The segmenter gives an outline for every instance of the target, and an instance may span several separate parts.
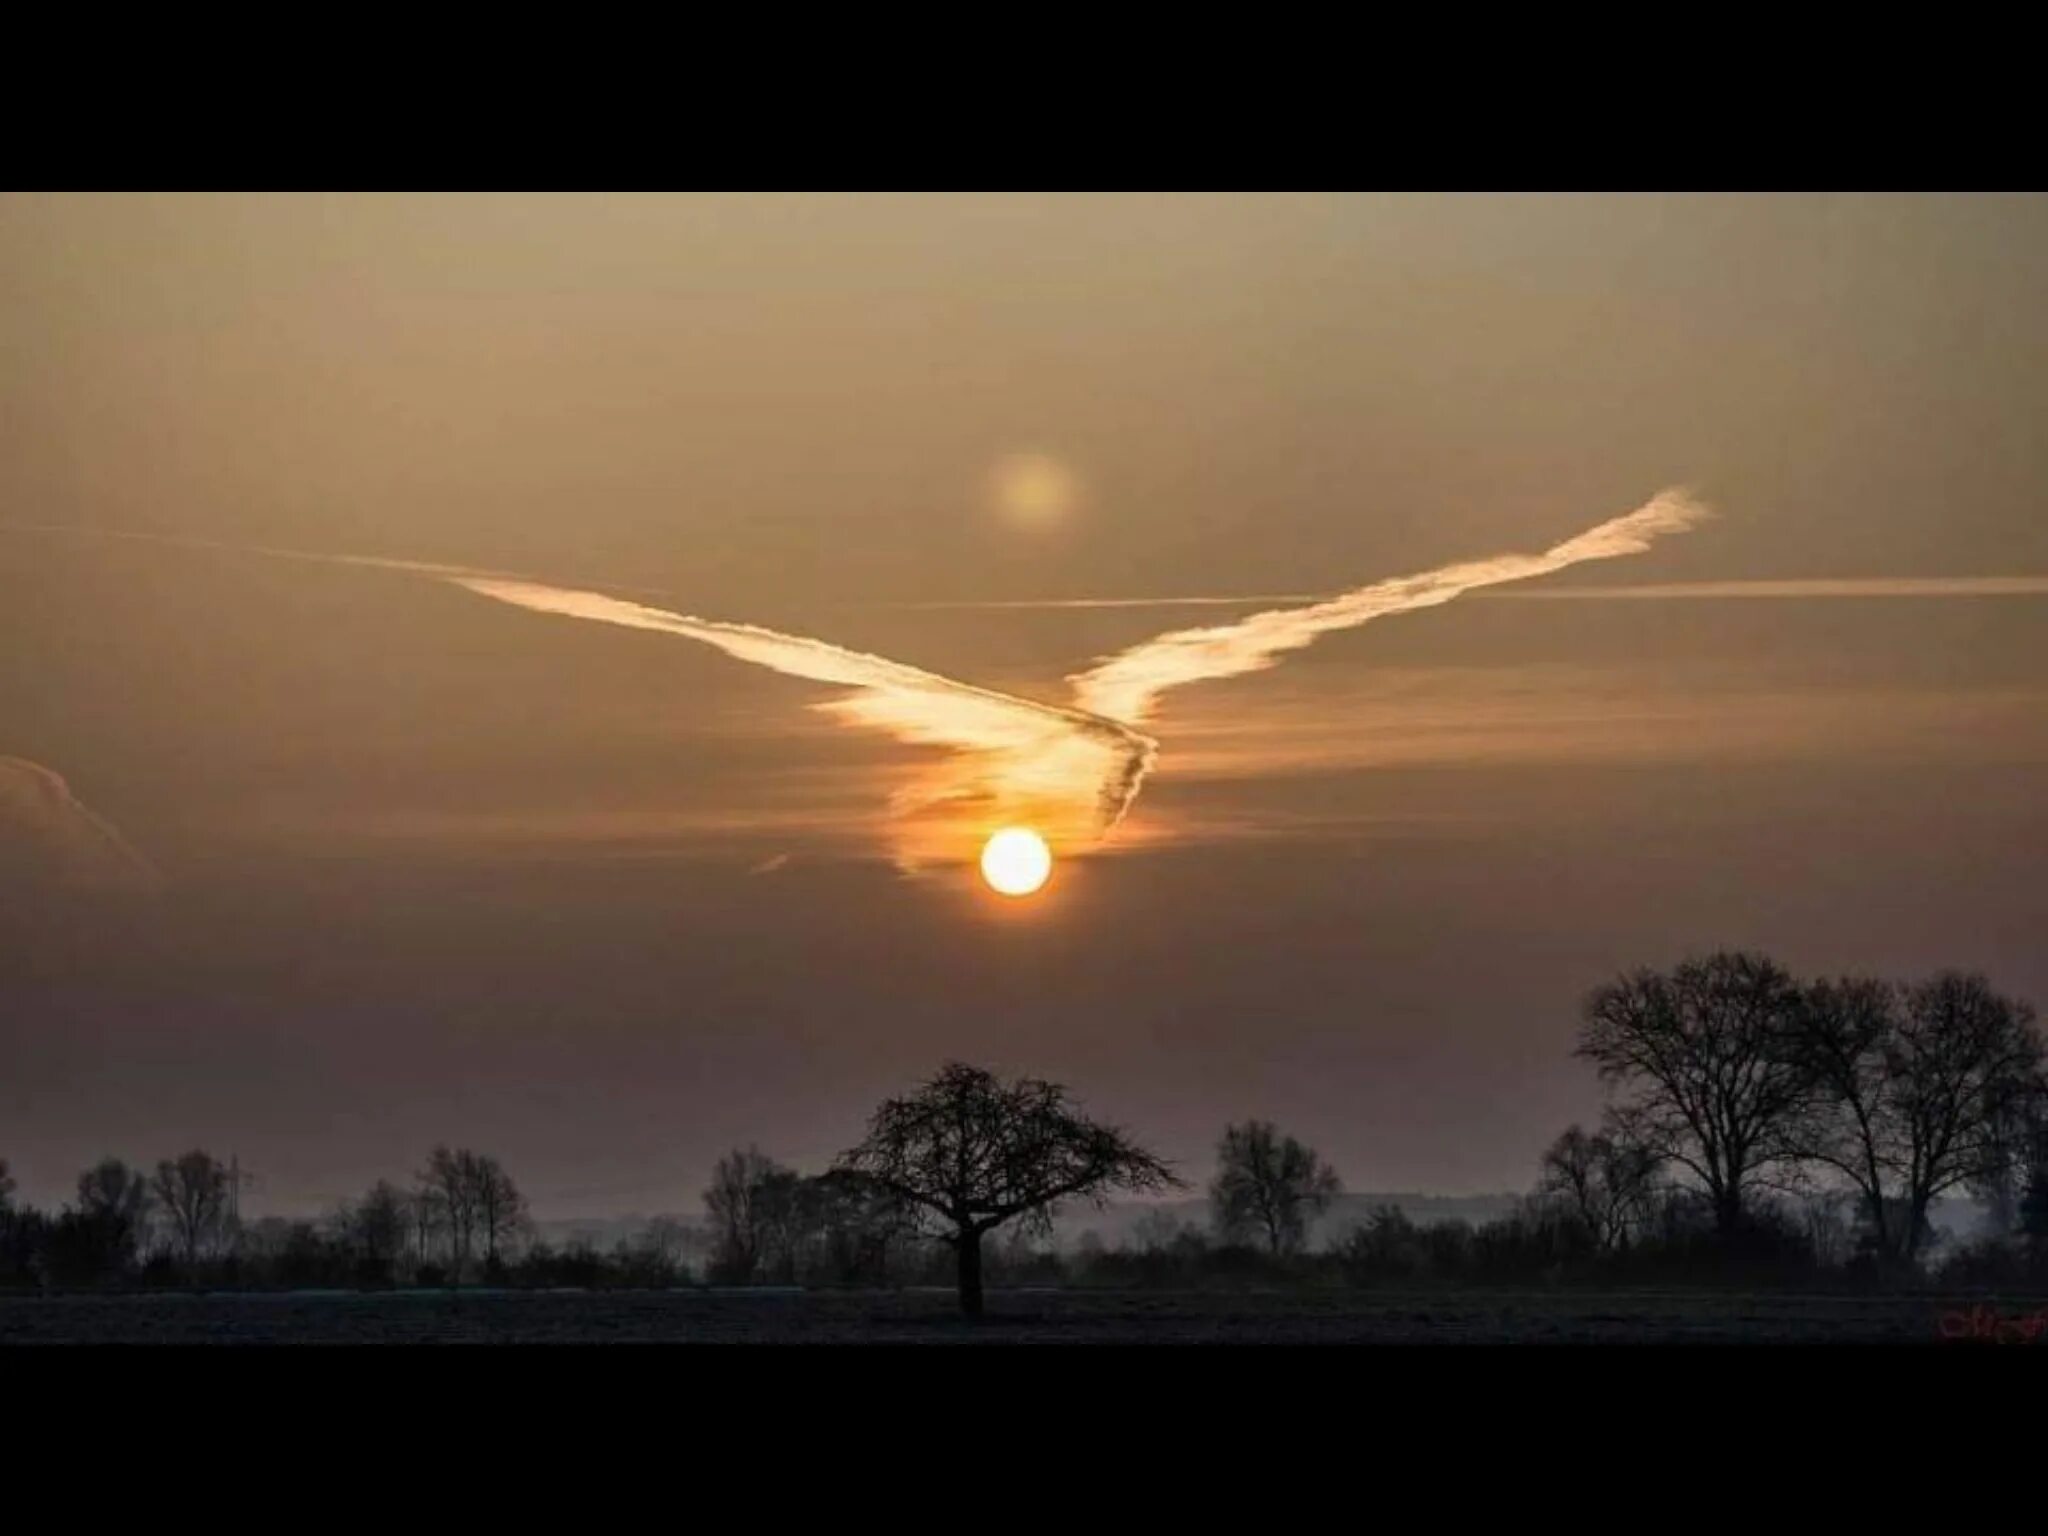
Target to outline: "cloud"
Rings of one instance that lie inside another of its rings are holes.
[[[1022,821],[1069,845],[1093,841],[1120,819],[1157,747],[1153,739],[1127,725],[1092,713],[999,692],[819,640],[753,626],[704,620],[590,592],[519,581],[454,575],[445,579],[473,593],[530,610],[688,638],[714,647],[737,659],[849,691],[810,707],[846,723],[885,733],[903,742],[945,748],[949,755],[912,779],[894,798],[899,817],[926,835],[899,839],[899,858],[907,867],[968,852],[961,844],[1004,820]]]
[[[78,800],[60,775],[37,763],[21,758],[0,756],[0,869],[24,876],[30,886],[51,885],[81,889],[137,891],[155,890],[161,883],[160,873],[114,827]]]
[[[809,707],[837,720],[912,745],[941,748],[942,755],[911,773],[894,795],[897,861],[904,869],[968,859],[991,830],[1006,823],[1030,824],[1064,853],[1095,845],[1123,821],[1158,753],[1158,743],[1140,728],[1169,689],[1258,672],[1320,637],[1388,616],[1446,603],[1468,591],[1536,577],[1578,564],[1643,552],[1662,536],[1689,530],[1710,513],[1683,491],[1666,490],[1641,506],[1537,554],[1498,556],[1371,583],[1325,600],[1260,612],[1226,624],[1173,631],[1137,644],[1068,679],[1075,702],[1055,704],[994,690],[817,639],[746,624],[707,620],[608,595],[470,567],[271,549],[246,552],[426,575],[495,601],[531,611],[694,640],[745,662],[844,691]],[[232,548],[199,540],[113,535],[203,547]]]
[[[1919,598],[2009,596],[2048,596],[2048,576],[2024,576],[1746,579],[1604,586],[1562,585],[1504,592],[1484,591],[1475,595],[1486,600],[1604,600],[1792,598]],[[899,606],[918,610],[1035,611],[1198,607],[1243,607],[1263,603],[1313,603],[1331,600],[1335,593],[1271,593],[999,600],[928,601]]]
[[[1138,723],[1148,720],[1162,692],[1193,683],[1241,676],[1271,667],[1282,654],[1308,646],[1323,634],[1357,627],[1378,618],[1442,604],[1476,588],[1528,579],[1584,562],[1640,553],[1664,535],[1686,532],[1711,514],[1684,491],[1666,490],[1639,509],[1606,522],[1536,555],[1505,555],[1372,583],[1309,606],[1265,611],[1224,625],[1174,631],[1137,644],[1070,678],[1078,702],[1088,711]]]

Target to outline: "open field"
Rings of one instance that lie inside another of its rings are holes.
[[[1855,1297],[1709,1293],[1293,1292],[996,1291],[982,1324],[964,1324],[944,1292],[677,1292],[464,1292],[87,1295],[0,1298],[0,1344],[163,1344],[1044,1343],[1051,1344],[1938,1343],[2003,1321],[2006,1341],[2048,1343],[2048,1332],[2023,1320],[2048,1318],[2048,1298]]]

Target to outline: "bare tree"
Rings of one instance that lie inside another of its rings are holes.
[[[221,1234],[229,1207],[229,1177],[228,1168],[202,1149],[193,1149],[173,1160],[160,1160],[151,1184],[151,1194],[171,1225],[172,1236],[186,1265],[193,1265]]]
[[[1077,1197],[1101,1202],[1109,1189],[1159,1190],[1180,1184],[1165,1163],[1132,1143],[1120,1130],[1083,1118],[1059,1085],[1030,1078],[1005,1084],[984,1070],[954,1062],[908,1097],[887,1100],[874,1114],[864,1142],[842,1155],[838,1167],[864,1176],[935,1230],[956,1251],[961,1308],[970,1318],[983,1314],[982,1237],[1012,1219],[1046,1231],[1059,1201]]]
[[[1877,1253],[1888,1260],[1903,1248],[1894,1218],[1898,1206],[1890,1188],[1895,1169],[1895,1121],[1889,1067],[1900,1028],[1898,989],[1878,979],[1845,978],[1808,985],[1797,1017],[1794,1045],[1816,1088],[1790,1126],[1790,1142],[1798,1157],[1847,1178],[1855,1189]]]
[[[418,1176],[423,1192],[429,1196],[441,1230],[446,1234],[453,1280],[459,1285],[468,1267],[479,1223],[478,1184],[475,1155],[467,1150],[453,1151],[444,1145],[433,1148],[427,1168]]]
[[[1798,1039],[1821,1089],[1797,1124],[1799,1153],[1848,1178],[1860,1195],[1876,1249],[1882,1257],[1912,1263],[1930,1230],[1928,1213],[1934,1199],[1957,1186],[2006,1184],[2019,1157],[2027,1117],[2042,1091],[2043,1048],[2026,1004],[1996,994],[1984,977],[1945,971],[1922,983],[1900,987],[1856,978],[1809,987]]]
[[[501,1247],[505,1246],[524,1223],[526,1211],[524,1198],[510,1177],[494,1157],[466,1153],[469,1158],[467,1171],[472,1183],[472,1194],[478,1222],[485,1244],[487,1266],[495,1270],[499,1264]]]
[[[1538,1192],[1561,1202],[1587,1229],[1600,1252],[1613,1252],[1625,1247],[1650,1219],[1662,1160],[1655,1151],[1632,1141],[1612,1128],[1589,1134],[1575,1124],[1562,1133],[1543,1156]]]
[[[916,1232],[916,1221],[902,1204],[872,1180],[841,1168],[804,1181],[803,1203],[809,1224],[808,1241],[815,1246],[811,1262],[833,1281],[887,1281],[892,1257]]]
[[[141,1174],[116,1158],[106,1158],[79,1176],[74,1214],[90,1233],[97,1264],[119,1270],[131,1263],[145,1232],[150,1206],[149,1187]]]
[[[413,1261],[417,1266],[429,1263],[438,1236],[446,1227],[441,1198],[433,1189],[423,1184],[407,1196],[407,1209],[413,1253]]]
[[[387,1280],[405,1249],[413,1214],[407,1194],[387,1181],[379,1180],[356,1206],[344,1210],[337,1224],[342,1240],[353,1254],[359,1267],[380,1280]]]
[[[1668,974],[1642,970],[1596,990],[1588,999],[1577,1054],[1594,1062],[1604,1083],[1626,1095],[1615,1108],[1613,1123],[1634,1143],[1695,1175],[1711,1203],[1716,1229],[1725,1239],[1744,1226],[1746,1199],[1765,1171],[1791,1155],[1786,1133],[1811,1094],[1811,1075],[1790,1046],[1802,999],[1791,975],[1767,957],[1736,951],[1685,961]]]
[[[1270,1122],[1256,1121],[1227,1126],[1217,1148],[1219,1169],[1208,1194],[1218,1235],[1225,1242],[1241,1241],[1255,1233],[1275,1256],[1297,1253],[1305,1246],[1310,1222],[1324,1211],[1342,1187],[1336,1174],[1314,1151],[1291,1136],[1282,1136]]]
[[[795,1174],[751,1146],[743,1150],[734,1149],[719,1160],[702,1198],[714,1229],[714,1270],[721,1278],[739,1284],[751,1283],[756,1277],[771,1239],[770,1227],[785,1184],[795,1179]]]
[[[17,1186],[10,1173],[6,1159],[0,1159],[0,1210],[6,1209]]]

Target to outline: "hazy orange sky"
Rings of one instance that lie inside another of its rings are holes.
[[[1727,943],[1764,946],[1801,971],[1984,968],[2002,988],[2048,1005],[2048,516],[2047,200],[2036,197],[1095,196],[0,196],[0,524],[1,592],[0,889],[0,1154],[40,1200],[106,1152],[151,1161],[198,1142],[258,1169],[255,1209],[308,1209],[413,1168],[437,1139],[496,1151],[547,1215],[693,1208],[713,1158],[736,1141],[813,1168],[854,1139],[872,1102],[951,1057],[1058,1078],[1201,1178],[1226,1118],[1272,1117],[1324,1149],[1354,1189],[1521,1188],[1544,1142],[1599,1099],[1570,1050],[1580,994],[1616,969]],[[1650,550],[1330,635],[1269,671],[1172,692],[1147,724],[1163,751],[1142,799],[1098,857],[1064,858],[1042,897],[1002,904],[963,865],[902,872],[888,802],[934,755],[808,710],[833,692],[678,639],[523,612],[424,576],[76,530],[486,568],[827,640],[1005,692],[1066,704],[1071,673],[1158,632],[1570,538],[1674,485],[1692,488],[1717,517]]]

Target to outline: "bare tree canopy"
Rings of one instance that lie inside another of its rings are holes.
[[[150,1208],[150,1191],[142,1175],[117,1158],[106,1158],[79,1175],[74,1213],[90,1257],[87,1266],[97,1272],[123,1270],[131,1263],[144,1236]]]
[[[1643,969],[1596,990],[1588,999],[1577,1054],[1594,1062],[1604,1083],[1624,1095],[1613,1111],[1613,1126],[1625,1139],[1694,1174],[1711,1202],[1717,1228],[1725,1237],[1742,1227],[1747,1197],[1763,1170],[1788,1156],[1787,1132],[1811,1091],[1811,1075],[1788,1047],[1802,1006],[1799,988],[1788,972],[1764,955],[1726,951],[1684,962],[1667,974]]]
[[[719,1160],[702,1198],[714,1229],[713,1271],[722,1281],[744,1285],[756,1280],[770,1245],[777,1207],[786,1202],[788,1188],[796,1182],[797,1174],[762,1153],[758,1147],[732,1150]]]
[[[155,1201],[170,1224],[174,1240],[187,1266],[191,1265],[219,1239],[225,1227],[230,1201],[229,1169],[203,1150],[193,1149],[174,1159],[160,1160],[150,1187]]]
[[[484,1240],[486,1266],[496,1268],[508,1239],[519,1230],[525,1219],[524,1201],[512,1180],[495,1158],[464,1148],[452,1150],[444,1145],[432,1149],[427,1168],[419,1174],[414,1220],[423,1249],[433,1232],[445,1236],[452,1276],[459,1283],[469,1267],[479,1236]]]
[[[1633,1142],[1612,1128],[1589,1134],[1576,1124],[1568,1128],[1543,1155],[1538,1194],[1559,1202],[1586,1228],[1599,1252],[1612,1253],[1626,1247],[1652,1216],[1662,1159],[1653,1149]]]
[[[2042,1090],[2042,1048],[2028,1006],[1997,994],[1983,977],[1946,971],[1918,984],[1900,985],[1852,977],[1808,987],[1795,1044],[1818,1089],[1793,1129],[1796,1154],[1851,1181],[1859,1195],[1874,1248],[1886,1260],[1913,1261],[1925,1239],[1929,1206],[1940,1195],[1963,1184],[1992,1185],[2009,1181],[2024,1153],[2024,1128]]]
[[[406,1193],[386,1180],[379,1180],[357,1205],[342,1209],[335,1223],[341,1241],[352,1257],[359,1274],[376,1284],[388,1282],[406,1246],[413,1216]]]
[[[861,1175],[929,1224],[957,1251],[962,1312],[977,1317],[983,1310],[981,1238],[1000,1224],[1016,1219],[1044,1229],[1059,1202],[1073,1197],[1100,1201],[1112,1188],[1143,1192],[1180,1185],[1166,1164],[1131,1141],[1118,1129],[1083,1118],[1060,1085],[1028,1078],[1004,1083],[985,1070],[953,1062],[909,1097],[888,1100],[874,1113],[866,1140],[840,1157],[839,1169]]]
[[[491,1155],[472,1155],[470,1170],[478,1219],[485,1242],[486,1267],[495,1273],[501,1263],[502,1251],[526,1222],[525,1199],[503,1166]]]
[[[1219,1169],[1208,1191],[1217,1234],[1226,1242],[1240,1242],[1255,1236],[1276,1256],[1298,1253],[1305,1247],[1311,1221],[1325,1210],[1342,1187],[1337,1175],[1315,1151],[1291,1136],[1282,1136],[1272,1123],[1254,1120],[1226,1127],[1217,1149]]]

